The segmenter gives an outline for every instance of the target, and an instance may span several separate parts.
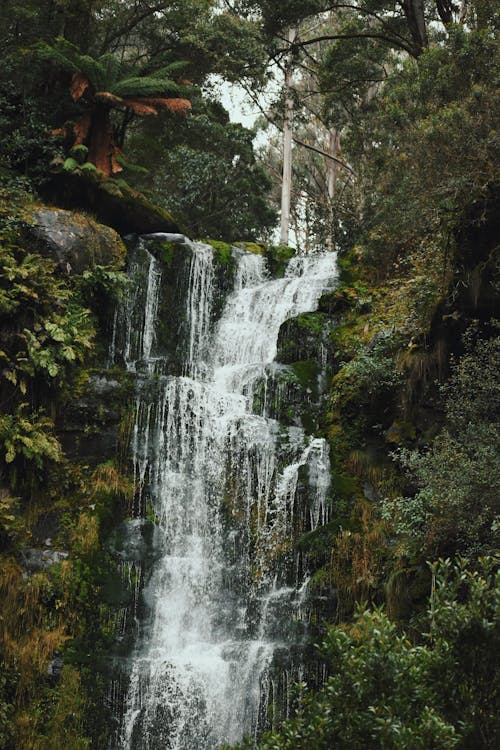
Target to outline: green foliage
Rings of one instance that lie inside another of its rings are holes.
[[[103,266],[97,265],[91,269],[87,269],[75,279],[75,287],[78,298],[84,305],[94,311],[101,328],[105,331],[110,315],[110,311],[126,292],[128,288],[128,278],[124,272],[112,270]]]
[[[13,536],[19,527],[18,508],[19,510],[19,498],[12,497],[4,490],[0,490],[0,542],[6,537],[8,538]]]
[[[385,505],[385,517],[393,523],[399,539],[401,553],[414,554],[420,552],[425,556],[456,552],[472,555],[485,554],[498,547],[498,523],[500,488],[498,457],[500,449],[500,389],[498,379],[500,364],[500,338],[477,338],[477,332],[470,329],[466,336],[466,353],[455,362],[451,376],[442,389],[445,397],[446,415],[445,425],[428,450],[400,451],[397,456],[419,488],[414,496],[387,501]]]
[[[175,127],[162,127],[160,122],[149,118],[140,134],[135,135],[128,148],[133,159],[147,166],[152,174],[142,182],[145,188],[153,187],[152,197],[158,204],[166,207],[191,236],[206,237],[231,242],[262,237],[273,224],[275,217],[267,198],[270,187],[269,176],[257,162],[252,142],[253,133],[237,123],[229,123],[227,114],[220,105],[194,97],[192,114],[185,121],[182,129]],[[165,114],[166,119],[175,115]]]
[[[496,712],[498,694],[497,665],[491,657],[500,647],[499,595],[497,567],[493,559],[484,559],[477,571],[463,562],[441,561],[433,566],[434,585],[427,615],[427,630],[421,634],[422,643],[415,645],[388,618],[381,609],[367,610],[360,607],[351,626],[330,628],[320,650],[329,670],[327,681],[315,694],[302,685],[300,704],[295,717],[284,722],[279,732],[266,734],[260,742],[247,741],[237,747],[264,750],[365,750],[369,748],[389,750],[453,750],[493,750],[499,737],[500,724]]]
[[[15,461],[20,459],[24,462],[33,463],[38,469],[42,468],[47,460],[57,462],[61,460],[62,456],[61,446],[53,433],[53,421],[40,413],[30,413],[28,404],[23,403],[18,406],[13,414],[0,414],[0,443],[3,448],[3,459],[6,464],[11,464]]]
[[[372,346],[360,348],[359,352],[341,368],[334,378],[331,399],[331,403],[334,408],[341,405],[345,408],[349,404],[359,406],[370,406],[374,400],[384,398],[393,393],[402,382],[401,375],[396,371],[393,352],[397,349],[398,341],[397,337],[391,331],[385,331],[375,339]]]
[[[12,739],[13,729],[12,722],[13,710],[13,706],[8,694],[8,680],[3,663],[0,669],[0,747],[2,750],[6,750],[10,745]]]
[[[496,42],[487,31],[474,32],[454,27],[445,42],[424,51],[417,63],[412,60],[397,68],[386,83],[375,110],[368,110],[362,127],[351,133],[350,148],[371,149],[368,167],[372,188],[367,196],[367,218],[373,236],[382,238],[379,248],[370,240],[375,258],[382,264],[382,252],[388,257],[421,242],[432,254],[432,237],[449,252],[454,250],[450,235],[455,229],[471,220],[472,207],[480,213],[490,198],[492,186],[498,182],[494,167],[498,157],[498,143],[495,124],[498,118],[498,101],[493,91],[498,59]]]
[[[41,40],[36,46],[37,53],[40,59],[53,63],[71,73],[77,72],[85,76],[97,92],[108,92],[118,97],[151,96],[178,94],[182,88],[168,77],[171,72],[178,70],[179,65],[169,66],[157,69],[153,73],[148,75],[144,70],[141,75],[133,74],[138,70],[126,60],[109,53],[94,58],[87,54],[82,54],[78,47],[62,37],[58,37],[52,46]]]

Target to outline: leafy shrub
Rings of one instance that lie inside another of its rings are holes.
[[[429,602],[426,631],[421,633],[421,643],[413,645],[405,633],[400,632],[381,609],[368,610],[360,607],[353,625],[330,628],[320,650],[330,674],[317,694],[302,685],[302,697],[296,716],[285,721],[280,731],[266,734],[259,743],[248,739],[237,747],[264,750],[363,750],[370,748],[388,750],[453,750],[493,750],[499,737],[500,723],[496,710],[498,695],[497,665],[492,656],[500,646],[500,621],[498,617],[498,597],[500,578],[494,559],[483,559],[476,571],[463,561],[441,561],[432,567],[434,585]]]
[[[392,523],[398,537],[401,555],[419,553],[431,557],[458,552],[470,555],[489,553],[498,546],[498,523],[500,488],[500,468],[497,460],[500,450],[500,384],[498,378],[500,366],[500,336],[490,339],[478,338],[475,329],[470,329],[465,336],[466,354],[454,363],[450,380],[442,387],[446,408],[446,421],[444,427],[428,450],[400,451],[395,455],[418,487],[413,497],[400,498],[385,502],[384,515]]]

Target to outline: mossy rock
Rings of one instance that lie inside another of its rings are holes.
[[[269,365],[266,376],[254,389],[253,409],[254,413],[263,414],[287,426],[300,426],[308,434],[314,434],[318,431],[321,412],[320,368],[315,361],[311,360],[285,365]]]
[[[214,260],[219,265],[226,266],[233,266],[235,262],[233,251],[233,247],[231,244],[220,241],[208,239],[202,241],[212,247],[214,252]]]
[[[191,256],[191,252],[189,244],[178,241],[169,241],[159,238],[152,237],[148,239],[148,250],[161,262],[165,269],[178,271],[177,264],[179,261],[183,265]]]
[[[277,358],[279,362],[288,363],[305,360],[316,360],[321,363],[327,360],[325,364],[331,365],[330,360],[334,357],[331,345],[331,335],[334,328],[334,324],[325,313],[317,312],[308,312],[283,322],[279,333]]]
[[[117,368],[112,371],[97,371],[92,374],[79,398],[69,403],[57,423],[59,436],[67,457],[71,460],[83,461],[90,466],[96,466],[104,461],[114,459],[117,453],[121,437],[120,433],[122,422],[128,411],[133,410],[134,386],[133,375]]]
[[[280,278],[284,276],[287,266],[289,262],[296,252],[295,248],[281,245],[279,246],[266,246],[264,250],[264,254],[267,260],[269,271],[274,278]]]
[[[67,209],[82,209],[93,213],[99,221],[113,228],[122,235],[131,234],[145,234],[162,232],[175,233],[182,231],[172,216],[167,210],[148,201],[144,195],[134,190],[122,180],[99,180],[93,175],[79,175],[66,173],[54,175],[45,188],[43,196],[52,203]]]
[[[115,230],[110,227],[98,223],[91,218],[81,213],[44,207],[36,207],[27,217],[28,232],[35,241],[37,249],[43,254],[54,258],[62,269],[69,274],[79,274],[98,265],[118,269],[124,267],[126,256],[126,248],[121,238]]]
[[[262,255],[266,254],[266,245],[262,243],[249,242],[245,241],[246,242],[236,242],[235,246],[253,254]]]
[[[180,231],[172,215],[165,209],[149,202],[143,195],[132,190],[121,187],[119,193],[112,193],[99,190],[98,203],[94,209],[99,217],[122,234],[144,234],[165,232],[166,233],[176,233]]]

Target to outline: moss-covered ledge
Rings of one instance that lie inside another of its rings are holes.
[[[77,175],[69,173],[61,173],[53,176],[44,188],[43,197],[46,201],[65,209],[87,211],[94,215],[98,221],[113,228],[123,236],[128,234],[169,233],[182,232],[172,215],[165,209],[152,203],[141,193],[133,189],[122,179],[99,179],[92,175]]]

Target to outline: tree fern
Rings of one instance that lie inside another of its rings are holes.
[[[108,176],[122,169],[116,158],[118,151],[115,145],[110,113],[113,108],[125,108],[136,116],[157,115],[161,108],[184,115],[190,108],[190,101],[179,96],[187,89],[169,77],[186,66],[186,61],[172,62],[153,71],[138,68],[110,53],[95,58],[81,53],[77,46],[59,36],[52,45],[40,41],[35,48],[40,58],[51,62],[73,74],[70,90],[73,100],[85,102],[87,110],[73,126],[73,135],[77,144],[85,143],[89,149],[89,161]]]

